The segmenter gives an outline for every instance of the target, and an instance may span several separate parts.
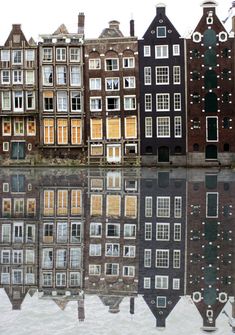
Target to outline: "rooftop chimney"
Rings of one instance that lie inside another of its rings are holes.
[[[135,32],[134,21],[132,18],[130,21],[130,36],[133,36],[131,37],[135,36]]]
[[[156,13],[157,15],[161,14],[165,15],[165,11],[166,5],[164,3],[160,3],[156,5]]]
[[[79,13],[78,18],[78,34],[84,34],[85,17],[84,13],[80,12],[82,13]]]

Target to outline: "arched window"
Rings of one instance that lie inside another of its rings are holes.
[[[217,75],[215,71],[211,70],[207,70],[205,73],[204,82],[205,88],[209,90],[215,88],[217,88]]]
[[[218,109],[218,105],[217,96],[215,93],[211,92],[205,95],[205,112],[208,113],[216,113]]]
[[[212,29],[208,29],[204,32],[203,37],[203,42],[205,47],[214,46],[215,46],[217,41],[216,32]]]

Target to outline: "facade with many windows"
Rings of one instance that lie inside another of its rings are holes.
[[[4,46],[0,47],[0,89],[1,93],[0,104],[1,113],[0,118],[1,122],[0,133],[0,139],[1,143],[0,148],[0,159],[4,164],[4,161],[13,161],[22,160],[26,163],[28,163],[36,158],[38,149],[38,131],[39,127],[38,110],[38,83],[37,46],[33,39],[27,41],[21,29],[21,25],[14,24]]]
[[[141,131],[141,152],[143,164],[171,163],[176,164],[185,164],[186,150],[185,108],[185,95],[184,42],[166,15],[164,5],[158,5],[156,16],[145,33],[142,39],[139,40],[139,57],[140,79],[140,101]]]
[[[114,163],[119,164],[128,163],[138,163],[139,159],[139,133],[138,129],[139,125],[138,108],[138,46],[137,39],[134,35],[134,24],[131,20],[132,30],[131,37],[124,37],[120,30],[118,21],[111,21],[108,28],[104,29],[98,39],[88,40],[85,41],[85,78],[86,96],[85,100],[88,151],[88,161],[90,164],[95,163]]]
[[[62,158],[75,159],[84,163],[85,138],[84,133],[83,85],[83,50],[82,46],[84,38],[84,25],[84,15],[80,12],[79,19],[80,28],[79,33],[69,33],[64,25],[61,25],[54,33],[41,36],[42,42],[39,43],[39,54],[40,74],[39,79],[40,83],[39,90],[40,114],[40,145],[43,157],[51,158],[55,157]]]

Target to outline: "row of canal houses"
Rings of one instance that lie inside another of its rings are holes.
[[[133,168],[115,170],[98,168],[65,170],[61,169],[11,169],[7,168],[0,171],[0,190],[1,198],[0,211],[0,288],[4,289],[12,305],[13,310],[24,309],[24,300],[27,294],[33,295],[37,290],[40,299],[54,302],[63,311],[70,302],[77,302],[78,319],[85,322],[86,296],[98,296],[97,305],[105,305],[110,313],[117,314],[122,308],[123,299],[129,299],[131,316],[135,314],[135,305],[142,299],[145,303],[145,313],[153,314],[158,330],[167,327],[168,317],[180,302],[188,304],[188,313],[190,321],[202,319],[200,326],[203,331],[212,332],[218,329],[216,319],[228,317],[233,328],[235,315],[234,296],[234,231],[233,227],[235,202],[233,196],[235,189],[235,179],[232,171],[211,169],[187,171],[183,169],[159,170],[145,168],[141,170]]]
[[[54,33],[41,35],[38,44],[32,38],[27,42],[20,25],[14,24],[4,46],[0,46],[0,70],[1,74],[0,89],[1,93],[0,108],[1,127],[0,132],[0,163],[9,165],[18,163],[35,164],[48,162],[82,164],[128,164],[190,166],[231,165],[235,159],[233,106],[234,102],[234,29],[228,33],[216,14],[216,1],[203,1],[201,19],[189,37],[182,38],[166,14],[165,4],[156,5],[156,15],[141,39],[135,37],[134,20],[130,20],[130,37],[123,36],[118,21],[109,21],[109,27],[103,30],[98,38],[86,39],[84,33],[85,16],[82,12],[78,16],[78,29],[76,33],[69,33],[63,23]]]

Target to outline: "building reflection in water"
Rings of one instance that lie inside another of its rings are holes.
[[[172,170],[137,169],[1,169],[0,174],[1,206],[0,233],[1,285],[8,297],[14,310],[23,308],[23,302],[27,292],[32,296],[37,291],[41,299],[52,301],[64,310],[70,301],[77,301],[78,321],[85,321],[85,296],[94,295],[99,297],[100,304],[104,304],[110,313],[119,313],[123,299],[128,297],[130,315],[135,313],[136,297],[142,296],[147,308],[155,316],[157,328],[167,328],[167,319],[183,297],[195,305],[202,318],[201,330],[213,332],[217,329],[216,320],[220,313],[233,329],[235,313],[234,294],[233,230],[235,198],[235,174],[228,170],[217,171],[173,169]],[[225,312],[224,306],[230,299],[232,307]]]

